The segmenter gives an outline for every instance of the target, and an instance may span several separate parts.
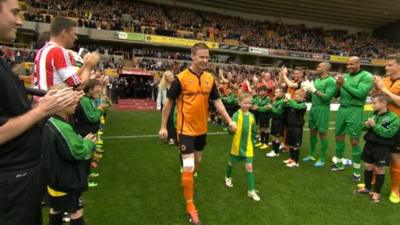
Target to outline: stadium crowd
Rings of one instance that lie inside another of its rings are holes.
[[[100,61],[94,70],[104,73],[104,69],[123,69],[124,65],[124,59],[128,59],[132,57],[136,58],[134,68],[150,71],[155,75],[153,79],[143,77],[140,79],[135,77],[126,79],[114,78],[110,78],[110,84],[107,88],[118,94],[113,94],[113,102],[118,103],[118,97],[123,98],[127,97],[140,98],[147,98],[155,100],[153,87],[157,85],[160,80],[160,73],[169,70],[176,74],[188,67],[190,60],[190,54],[185,52],[173,51],[164,51],[160,49],[133,48],[129,51],[124,52],[124,57],[118,57],[112,54],[125,51],[122,49],[118,50],[112,47],[93,45],[82,45],[80,44],[76,47],[88,49],[91,52],[99,52],[102,56]],[[240,84],[245,78],[251,81],[260,79],[263,73],[267,72],[271,75],[273,79],[277,80],[279,68],[270,68],[247,65],[228,63],[216,63],[212,58],[206,70],[217,76],[230,77],[231,83]],[[4,59],[11,65],[15,65],[24,62],[33,63],[38,50],[7,47],[2,47],[3,55]],[[314,72],[310,70],[303,70],[307,77],[312,78]],[[31,72],[26,73],[31,75]]]
[[[179,60],[191,60],[190,54],[188,51],[178,50],[172,51],[159,48],[128,48],[110,46],[95,44],[77,44],[77,48],[83,48],[87,49],[92,52],[93,51],[97,51],[101,54],[111,55],[116,54],[123,54],[125,59],[131,59],[134,57],[146,57],[161,58]]]
[[[350,55],[357,55],[363,58],[383,58],[395,52],[400,46],[396,44],[374,38],[368,33],[360,33],[352,34],[344,30],[328,30],[321,28],[310,28],[303,25],[295,25],[266,21],[262,22],[242,19],[242,18],[174,6],[168,6],[145,2],[121,0],[115,1],[85,1],[81,5],[74,2],[39,0],[29,0],[30,6],[26,12],[25,19],[40,22],[50,22],[48,14],[54,16],[59,14],[76,18],[80,27],[111,30],[123,30],[141,33],[169,36],[179,36],[187,38],[220,42],[233,41],[238,44],[268,48],[349,56]]]
[[[2,46],[0,49],[4,52],[2,56],[9,64],[13,65],[18,64],[24,62],[28,62],[33,63],[37,53],[37,50],[33,49],[23,48],[18,48]],[[112,55],[104,54],[103,53],[100,61],[96,69],[99,70],[103,71],[105,69],[122,69],[123,67],[123,62],[124,62],[122,57],[116,57]]]
[[[34,60],[36,55],[36,51],[31,49],[14,48],[3,46],[0,49],[3,53],[2,57],[9,63],[12,65],[23,62],[33,62]]]

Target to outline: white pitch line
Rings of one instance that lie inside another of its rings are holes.
[[[159,137],[159,135],[153,134],[149,135],[138,135],[122,136],[106,136],[102,138],[104,139],[126,139],[143,138],[148,138]],[[211,133],[207,133],[207,135],[215,135],[226,134],[226,132],[209,132]]]
[[[129,139],[146,138],[154,138],[159,137],[159,135],[153,134],[149,135],[136,135],[118,136],[106,136],[102,138],[104,139]],[[227,132],[209,132],[211,133],[207,133],[207,135],[220,135],[227,134]],[[303,130],[307,132],[309,131],[309,128],[304,128]],[[330,130],[334,130],[336,128],[332,127],[327,128]]]

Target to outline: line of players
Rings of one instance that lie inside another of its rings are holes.
[[[304,117],[307,107],[305,103],[307,96],[311,98],[312,105],[309,114],[308,128],[310,129],[309,150],[303,162],[314,162],[314,167],[323,167],[326,163],[326,155],[329,146],[327,132],[329,128],[330,110],[330,105],[333,98],[338,98],[340,106],[336,114],[335,136],[336,140],[336,156],[337,160],[331,167],[332,172],[344,171],[343,160],[345,145],[344,135],[349,136],[352,148],[352,162],[353,166],[352,181],[358,183],[361,179],[361,160],[365,161],[364,182],[355,193],[368,194],[373,202],[379,202],[381,198],[380,193],[385,179],[384,167],[390,165],[392,182],[389,200],[394,203],[399,203],[400,163],[399,139],[400,115],[400,58],[394,58],[389,61],[386,67],[386,77],[374,76],[360,68],[360,61],[358,57],[351,57],[348,61],[346,67],[349,72],[334,78],[328,74],[332,66],[327,62],[321,62],[316,69],[318,77],[312,81],[304,80],[302,71],[298,69],[294,71],[293,80],[289,80],[287,68],[281,67],[276,87],[272,92],[273,96],[268,95],[269,87],[261,85],[249,94],[253,95],[251,111],[255,116],[259,136],[258,141],[254,146],[263,149],[267,149],[270,135],[272,136],[272,150],[265,155],[269,157],[277,157],[281,151],[289,151],[290,157],[284,162],[288,168],[299,167],[299,158],[303,135]],[[238,93],[234,87],[227,85],[222,99],[230,117],[237,111],[239,103],[237,99]],[[364,106],[369,95],[371,95],[373,111],[365,117]],[[364,139],[366,143],[362,151],[358,141],[365,130]],[[320,154],[317,160],[317,150],[318,136],[320,143]]]

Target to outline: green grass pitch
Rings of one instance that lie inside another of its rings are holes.
[[[330,162],[324,168],[314,168],[312,164],[300,163],[300,168],[288,168],[281,162],[288,157],[286,153],[272,159],[264,157],[266,152],[255,148],[255,159],[254,166],[256,189],[260,191],[261,202],[253,202],[246,195],[246,181],[244,164],[240,164],[233,170],[234,188],[228,190],[223,183],[228,154],[228,142],[229,138],[227,134],[208,135],[202,164],[195,182],[197,192],[195,200],[202,222],[207,225],[349,225],[375,224],[390,225],[400,224],[399,210],[400,206],[392,204],[388,201],[390,177],[388,172],[383,190],[383,200],[377,204],[371,203],[367,197],[353,195],[356,185],[351,182],[351,168],[335,173],[329,171]],[[159,112],[127,112],[111,111],[108,116],[104,142],[105,153],[98,169],[100,177],[91,180],[98,182],[99,186],[85,193],[85,223],[91,225],[183,225],[188,224],[185,214],[184,202],[181,189],[178,154],[177,148],[169,146],[154,136],[130,137],[123,136],[157,135],[161,116]],[[305,130],[301,152],[301,158],[307,154],[309,132]],[[334,153],[333,128],[329,132],[330,143],[328,152],[329,160]],[[223,131],[221,127],[210,124],[209,132]],[[346,150],[346,158],[350,157],[350,146],[347,141]],[[334,127],[334,113],[332,113],[330,128]]]

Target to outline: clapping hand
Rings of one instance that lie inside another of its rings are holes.
[[[85,55],[84,60],[84,65],[88,66],[89,68],[93,68],[97,66],[100,61],[101,57],[99,53],[97,52],[92,52],[92,53]]]
[[[341,87],[342,85],[343,87],[344,82],[344,78],[342,74],[338,75],[337,74],[336,82],[337,86]]]
[[[284,66],[282,66],[280,72],[283,76],[287,76],[288,72],[287,68]]]
[[[376,125],[375,122],[374,118],[368,118],[366,122],[365,120],[365,123],[364,123],[367,128],[370,128],[375,126]]]
[[[371,119],[368,119],[370,127],[374,127],[376,124],[374,119],[370,118]]]
[[[309,84],[308,88],[308,92],[314,93],[318,90],[314,87],[316,86],[314,84],[312,80]]]
[[[302,82],[301,83],[301,89],[302,89],[307,92],[308,92],[308,90],[310,82],[307,80]]]
[[[90,133],[88,134],[83,138],[90,141],[94,143],[96,143],[97,139],[96,135],[92,133]]]
[[[49,116],[61,111],[70,106],[74,104],[83,96],[83,92],[73,91],[72,88],[62,88],[64,89],[52,90],[48,91],[46,95],[41,99],[37,105],[38,108],[47,116]]]
[[[375,75],[374,78],[374,83],[377,89],[381,91],[386,88],[385,87],[383,80],[380,76]]]
[[[287,94],[286,92],[284,101],[287,102],[291,99],[291,96],[288,92]]]

